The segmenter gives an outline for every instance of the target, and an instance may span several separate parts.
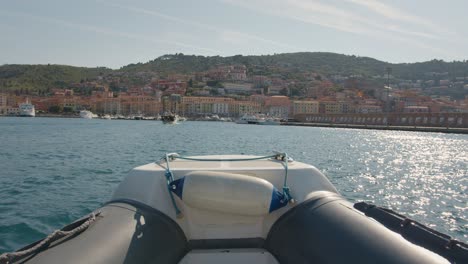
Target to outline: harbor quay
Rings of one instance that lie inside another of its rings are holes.
[[[360,114],[325,114],[301,114],[295,115],[293,119],[282,124],[285,125],[308,126],[334,127],[391,130],[419,131],[432,132],[457,133],[468,134],[468,113],[382,113]]]

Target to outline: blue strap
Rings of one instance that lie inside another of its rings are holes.
[[[166,162],[166,168],[165,175],[166,177],[167,187],[171,200],[171,201],[176,213],[176,217],[179,218],[183,217],[183,215],[179,208],[178,207],[173,196],[173,194],[171,190],[171,182],[175,180],[174,179],[172,171],[170,170],[169,161],[170,159],[169,154],[166,154],[165,158]]]
[[[288,166],[289,158],[287,153],[284,153],[283,158],[283,159],[285,166],[285,175],[283,185],[283,189],[282,187],[284,199],[288,202],[294,203],[294,200],[290,193],[290,189],[288,185],[287,187],[288,170]]]

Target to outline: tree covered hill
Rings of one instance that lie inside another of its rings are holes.
[[[68,84],[88,79],[96,79],[98,76],[110,73],[113,70],[106,68],[95,68],[77,67],[62,65],[12,65],[14,64],[0,66],[0,91],[7,90],[15,90],[20,89],[32,91],[45,91],[51,88],[60,88],[67,87]]]
[[[396,77],[402,79],[426,79],[433,76],[431,73],[447,73],[448,77],[462,77],[468,74],[468,61],[462,61],[447,62],[440,60],[433,60],[425,62],[415,63],[404,63],[394,64],[381,61],[372,58],[324,52],[300,52],[296,53],[288,53],[271,55],[249,56],[238,55],[229,57],[212,56],[210,57],[178,54],[172,55],[165,55],[146,63],[131,64],[121,68],[122,71],[130,72],[145,71],[158,71],[164,73],[188,73],[201,71],[205,71],[217,65],[245,64],[250,72],[254,71],[258,68],[265,68],[280,67],[284,70],[297,71],[312,71],[326,75],[334,75],[339,74],[347,76],[354,75],[360,75],[367,77],[385,74],[388,67],[392,67],[392,74]],[[264,72],[268,75],[269,72]]]
[[[387,63],[370,58],[364,57],[349,56],[335,53],[313,52],[301,52],[299,53],[291,53],[270,55],[250,56],[237,55],[229,57],[212,56],[210,57],[178,54],[172,55],[165,55],[146,63],[131,64],[120,69],[123,71],[129,72],[144,71],[158,71],[164,73],[187,73],[205,71],[218,65],[224,65],[241,64],[246,65],[249,71],[254,71],[260,68],[272,68],[279,67],[285,70],[296,71],[313,71],[324,74],[342,74],[346,75],[355,74],[373,75],[382,74]],[[268,75],[268,71],[264,73]]]
[[[0,66],[0,91],[4,91],[20,89],[39,90],[43,91],[52,88],[66,87],[69,83],[82,81],[87,79],[92,80],[98,77],[116,73],[132,76],[138,72],[147,71],[157,72],[162,76],[174,73],[187,74],[197,72],[206,71],[220,65],[242,64],[247,66],[248,74],[253,75],[260,74],[266,76],[279,73],[289,78],[293,78],[303,72],[314,72],[329,76],[338,74],[343,76],[360,75],[365,78],[385,74],[388,67],[392,67],[392,75],[399,79],[407,79],[411,80],[436,78],[445,79],[468,76],[468,61],[445,62],[440,60],[434,60],[418,63],[409,63],[393,64],[366,57],[323,52],[299,52],[272,55],[250,56],[237,55],[228,57],[212,56],[207,57],[203,56],[177,54],[171,55],[164,55],[146,63],[129,64],[117,70],[113,70],[106,68],[90,68],[59,65],[6,65]]]

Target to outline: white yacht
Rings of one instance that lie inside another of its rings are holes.
[[[281,125],[281,122],[279,118],[267,118],[265,119],[258,123],[258,124],[263,125]]]
[[[264,122],[265,118],[259,115],[252,115],[244,114],[240,119],[235,122],[238,124],[258,124],[262,122]]]
[[[27,100],[26,102],[19,105],[19,115],[25,117],[35,117],[35,109],[34,105],[33,105]]]
[[[94,114],[90,111],[86,110],[81,110],[80,112],[80,116],[81,118],[90,119],[95,118],[98,116]]]

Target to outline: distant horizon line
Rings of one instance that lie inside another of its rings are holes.
[[[96,66],[74,65],[70,64],[50,63],[6,63],[0,64],[0,67],[11,65],[29,65],[38,66],[36,65],[45,66],[49,65],[62,66],[67,66],[81,68],[104,68],[114,70],[118,70],[129,65],[134,64],[145,64],[162,57],[170,55],[176,55],[181,54],[185,56],[215,57],[220,57],[225,58],[238,56],[242,56],[246,57],[251,56],[271,56],[287,54],[308,53],[326,53],[351,57],[356,57],[373,59],[383,63],[396,65],[401,64],[410,64],[423,63],[433,61],[441,61],[447,63],[464,62],[465,64],[468,60],[468,58],[463,60],[455,60],[449,61],[447,60],[434,58],[429,60],[409,62],[390,62],[382,60],[372,57],[353,54],[349,54],[341,53],[326,51],[299,51],[297,52],[290,52],[267,54],[252,54],[246,55],[242,54],[228,55],[227,56],[221,55],[209,55],[191,54],[181,53],[183,52],[175,53],[169,53],[158,56],[145,62],[132,62],[117,68],[106,66]]]

